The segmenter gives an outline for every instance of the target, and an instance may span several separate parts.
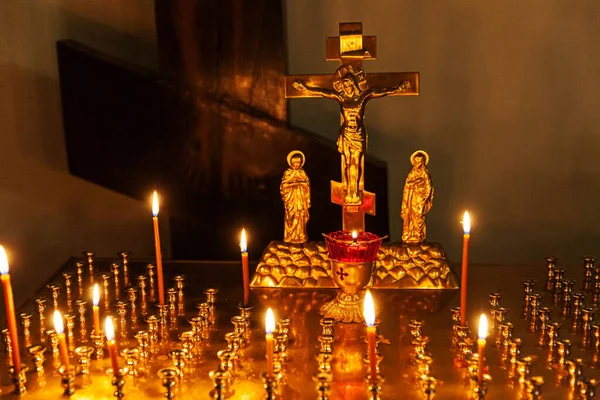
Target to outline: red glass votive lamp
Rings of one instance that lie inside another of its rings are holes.
[[[323,235],[326,243],[329,258],[333,260],[345,262],[370,262],[375,261],[382,241],[386,237],[380,237],[375,234],[368,232],[356,232],[354,237],[352,231],[342,230]]]

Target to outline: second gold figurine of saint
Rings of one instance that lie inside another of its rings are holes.
[[[311,207],[310,188],[310,182],[303,168],[305,157],[301,151],[296,150],[288,153],[287,160],[290,167],[284,173],[280,187],[281,196],[284,203],[285,210],[284,233],[284,242],[289,243],[304,243],[308,241],[306,226],[309,219],[309,208]]]
[[[426,237],[426,229],[425,216],[432,206],[434,193],[432,181],[429,171],[426,166],[429,161],[429,156],[424,150],[417,150],[411,155],[410,160],[413,166],[409,172],[405,182],[403,193],[401,212],[401,216],[403,220],[402,241],[405,243],[420,243],[424,241]]]

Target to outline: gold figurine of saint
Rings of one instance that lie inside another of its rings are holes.
[[[282,199],[284,203],[285,212],[284,241],[287,243],[304,243],[308,241],[306,226],[309,219],[309,208],[311,207],[310,188],[310,182],[303,168],[305,157],[301,151],[296,150],[288,153],[287,160],[290,168],[285,171],[280,186],[280,191]]]
[[[303,80],[298,80],[292,84],[295,89],[326,98],[335,100],[340,104],[342,121],[337,142],[338,150],[342,157],[342,181],[346,188],[346,194],[344,200],[344,205],[362,205],[362,200],[360,193],[360,184],[362,180],[363,157],[367,149],[368,139],[366,130],[363,123],[366,103],[370,100],[410,89],[411,85],[410,81],[403,81],[398,85],[388,88],[375,88],[369,87],[365,72],[360,66],[353,64],[344,64],[336,72],[333,78],[333,90],[325,88],[308,86]]]
[[[413,166],[409,172],[405,182],[402,201],[401,214],[403,221],[402,241],[405,243],[420,243],[424,241],[426,237],[426,229],[425,216],[432,206],[434,190],[430,173],[426,166],[429,161],[429,156],[424,150],[417,150],[411,155],[410,160]]]

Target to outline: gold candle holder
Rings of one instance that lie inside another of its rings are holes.
[[[471,398],[474,400],[481,400],[485,399],[485,397],[489,389],[489,386],[492,380],[491,376],[487,374],[484,374],[482,380],[477,380],[477,382],[474,388],[473,393]]]
[[[586,257],[583,257],[584,263],[584,270],[583,291],[591,291],[593,287],[594,281],[594,277],[595,265],[594,267],[595,258],[590,256]]]
[[[186,276],[182,274],[174,276],[173,279],[175,283],[175,287],[177,291],[177,313],[179,317],[185,315],[184,290],[183,292],[184,287],[184,283],[186,279]]]
[[[140,302],[140,313],[143,318],[147,317],[147,291],[148,277],[145,275],[141,275],[136,278],[138,282]]]
[[[577,383],[582,379],[583,375],[584,362],[582,358],[574,358],[571,363],[567,363],[568,367],[567,369],[569,386],[573,389],[577,388]]]
[[[110,268],[113,275],[114,290],[115,294],[115,299],[119,300],[120,296],[120,286],[119,277],[120,273],[119,268],[120,270],[120,265],[117,263],[112,263]]]
[[[23,365],[18,372],[14,367],[9,367],[9,372],[12,378],[12,382],[14,386],[13,393],[17,395],[23,395],[26,391],[26,381],[27,383],[26,374],[28,367]]]
[[[419,381],[419,385],[423,393],[426,400],[432,400],[435,396],[437,383],[437,379],[431,376],[425,376],[425,375],[420,377]]]
[[[277,388],[277,381],[275,376],[268,376],[266,372],[261,373],[261,377],[263,381],[263,385],[265,389],[266,394],[265,396],[265,400],[279,400],[279,394]]]
[[[333,350],[334,336],[326,335],[324,336],[322,335],[318,337],[319,345],[319,353],[327,353],[332,354]]]
[[[177,382],[179,378],[179,372],[176,368],[166,367],[168,368],[163,368],[158,371],[158,377],[161,378],[162,386],[167,390],[163,397],[167,399],[173,399],[175,396],[175,389]]]
[[[150,356],[150,333],[147,331],[138,331],[135,335],[136,340],[137,340],[140,351],[139,356],[140,354],[140,360],[144,365],[147,363]]]
[[[72,396],[75,392],[75,376],[76,370],[74,366],[71,365],[67,366],[63,365],[59,368],[59,372],[61,376],[61,383],[64,389],[63,396]]]
[[[80,262],[75,262],[76,268],[77,277],[78,293],[78,297],[82,299],[84,292],[83,276],[84,268],[84,263]]]
[[[332,368],[333,354],[331,353],[325,353],[319,352],[315,357],[318,363],[318,371],[321,373],[327,374],[331,374],[332,372]]]
[[[149,295],[150,301],[154,301],[155,297],[155,278],[154,280],[155,273],[154,269],[155,269],[154,265],[150,264],[147,264],[146,269],[146,274],[148,278],[148,284],[147,288]]]
[[[88,336],[86,324],[86,310],[87,302],[81,299],[76,301],[76,303],[79,319],[79,325],[80,343],[87,343],[88,338],[86,337]]]
[[[554,294],[560,294],[561,292],[564,277],[565,271],[564,269],[560,268],[555,268],[554,273],[553,282],[554,280],[554,286],[553,288]]]
[[[274,350],[278,356],[283,366],[284,363],[287,362],[288,356],[287,348],[288,342],[288,338],[287,334],[276,331],[274,334],[274,341],[275,339]]]
[[[187,364],[191,366],[194,360],[194,356],[195,352],[194,351],[195,347],[194,338],[195,335],[193,331],[187,331],[180,333],[179,338],[182,342],[182,349],[186,351],[185,355]],[[228,335],[226,334],[226,340]],[[229,341],[228,344],[229,347]]]
[[[251,316],[254,305],[249,303],[245,305],[243,304],[238,304],[237,308],[239,309],[240,317],[244,320],[245,328],[243,334],[244,339],[249,346],[251,339],[250,335],[251,331]],[[278,323],[279,329],[284,329],[287,327],[289,333],[289,325],[291,321],[287,318],[282,318]]]
[[[149,353],[151,357],[158,353],[158,347],[159,335],[158,337],[159,329],[159,323],[160,321],[158,317],[154,315],[150,315],[145,319],[148,325],[149,333]]]
[[[35,369],[36,374],[40,377],[44,375],[44,368],[43,364],[45,360],[44,354],[47,349],[43,346],[38,344],[28,347],[28,352],[31,356]]]
[[[571,353],[572,344],[569,339],[558,340],[557,345],[558,365],[560,370],[566,370],[566,360],[570,357]]]
[[[46,331],[46,336],[50,339],[48,339],[51,345],[51,349],[53,361],[53,366],[56,368],[60,367],[61,363],[60,361],[59,338],[58,334],[52,329]]]
[[[95,256],[95,252],[83,252],[85,263],[87,266],[90,278],[91,284],[93,287],[94,266]]]
[[[317,400],[328,400],[330,391],[330,382],[332,381],[332,377],[330,373],[316,373],[313,377],[313,379],[316,383],[316,388],[318,395]]]
[[[583,320],[583,312],[582,312],[585,302],[585,295],[582,293],[574,293],[573,298],[572,305],[573,303],[572,315],[572,333],[578,333],[581,329],[582,324]]]
[[[213,381],[213,388],[210,392],[209,395],[211,399],[221,400],[225,400],[227,398],[225,394],[227,391],[227,385],[230,380],[231,376],[230,372],[226,371],[214,370],[209,372],[209,376]]]
[[[382,387],[384,380],[382,376],[378,374],[375,380],[370,379],[369,375],[366,376],[365,380],[368,386],[368,400],[379,400],[381,391],[382,391]]]
[[[111,309],[110,298],[110,287],[111,275],[109,274],[102,274],[101,276],[103,289],[104,309],[104,313],[109,314],[110,314]]]
[[[587,348],[590,343],[590,335],[595,315],[595,309],[591,307],[585,307],[582,311],[582,322],[583,320],[582,329],[582,348]]]
[[[53,302],[53,306],[55,311],[59,309],[59,304],[58,300],[60,296],[60,286],[58,285],[47,285],[47,288],[51,290]]]
[[[177,297],[178,293],[176,288],[169,288],[167,291],[167,296],[169,320],[169,330],[177,330],[177,315],[178,317],[176,302],[177,304]]]
[[[125,397],[123,390],[125,383],[125,376],[126,372],[123,368],[119,368],[114,374],[112,378],[111,383],[115,390],[113,394],[114,397],[118,399]]]
[[[162,305],[160,304],[156,304],[157,309],[158,307],[159,321],[159,325],[160,337],[161,341],[165,342],[168,338],[168,322],[167,318],[168,314],[168,305],[166,304]]]
[[[598,381],[594,379],[585,379],[585,378],[578,381],[578,385],[577,392],[579,396],[579,399],[584,400],[588,400],[594,398],[596,392],[596,388]]]
[[[560,334],[560,325],[557,323],[552,323],[547,326],[548,344],[548,355],[547,362],[548,366],[553,365],[556,361],[556,354],[557,344]]]
[[[552,256],[549,256],[545,258],[546,262],[547,273],[546,282],[546,290],[550,292],[554,290],[554,274],[556,267],[556,266],[558,259]]]
[[[70,355],[74,354],[75,348],[75,341],[74,332],[75,322],[76,316],[71,314],[65,314],[64,316],[66,323],[66,333],[68,345],[68,350]]]
[[[246,319],[241,316],[235,316],[231,318],[231,321],[234,326],[234,330],[239,336],[243,338],[242,347],[244,349],[249,347],[250,343],[248,339]]]
[[[226,371],[230,372],[230,381],[227,386],[230,391],[228,394],[228,398],[233,394],[232,387],[233,383],[233,379],[235,375],[235,371],[233,369],[234,364],[233,359],[235,358],[235,354],[228,350],[221,350],[217,352],[217,357],[219,358],[220,362],[219,366],[219,370]]]
[[[128,336],[127,313],[127,305],[129,304],[121,300],[117,300],[114,304],[117,312],[119,329],[118,330],[121,341],[126,341]]]
[[[46,317],[46,310],[47,306],[46,303],[46,299],[42,298],[35,298],[34,301],[36,305],[36,309],[39,319],[39,326],[40,330],[39,334],[41,343],[45,341]]]
[[[525,386],[525,382],[531,378],[531,367],[534,359],[530,356],[526,356],[516,360],[517,368],[517,373],[519,386],[522,392]]]
[[[135,286],[131,287],[131,286],[126,289],[130,310],[131,329],[134,331],[139,328],[138,323],[137,307],[136,305],[139,288]]]
[[[539,334],[538,345],[540,348],[544,348],[547,344],[547,328],[550,321],[550,316],[551,310],[547,307],[541,307],[538,312],[539,330]]]
[[[9,330],[5,328],[1,330],[3,340],[6,358],[7,365],[10,367],[13,367],[13,348],[11,338],[9,332]]]
[[[83,378],[84,383],[89,383],[90,377],[91,356],[94,354],[95,350],[92,346],[80,346],[75,349],[75,353],[77,357],[77,361],[79,368],[79,372]]]
[[[127,367],[126,368],[129,375],[135,378],[139,375],[138,365],[140,358],[140,349],[136,348],[126,348],[121,351],[121,356],[125,359]]]
[[[216,308],[215,303],[216,305],[216,295],[218,294],[218,290],[213,288],[209,288],[204,291],[204,293],[206,297],[206,302],[209,304],[210,308],[210,321],[213,325],[216,319]]]
[[[94,358],[97,360],[102,360],[104,357],[104,339],[105,337],[102,331],[98,332],[94,331],[90,336],[91,338],[94,350]]]
[[[532,376],[526,383],[526,392],[528,400],[536,400],[542,398],[542,387],[545,382],[544,381],[543,377],[539,376]]]
[[[129,262],[130,252],[118,252],[117,255],[120,258],[120,262],[123,268],[123,286],[125,287],[129,287],[129,268],[128,270]]]
[[[495,308],[495,312],[494,314],[495,318],[494,325],[497,334],[499,328],[503,323],[507,322],[507,314],[508,310],[505,308],[500,306]]]
[[[72,288],[71,290],[72,282],[72,273],[68,272],[63,272],[62,275],[65,281],[65,288],[66,296],[67,310],[68,314],[73,312],[72,293]]]
[[[333,336],[334,334],[334,328],[335,320],[332,318],[322,318],[320,319],[321,331],[321,335],[324,336]]]
[[[184,378],[185,368],[186,364],[187,350],[181,349],[174,349],[169,354],[173,363],[173,365],[177,370],[179,374],[178,376],[180,381]]]
[[[519,338],[514,338],[510,341],[508,351],[509,357],[509,361],[510,367],[509,365],[508,375],[509,379],[515,378],[517,373],[517,361],[520,357],[522,349],[522,340]]]

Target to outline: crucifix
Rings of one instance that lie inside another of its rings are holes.
[[[296,75],[286,76],[285,91],[286,98],[322,97],[335,100],[340,104],[341,114],[341,123],[337,145],[341,158],[342,182],[331,181],[331,201],[343,207],[343,230],[351,230],[364,231],[364,213],[375,215],[375,194],[364,190],[364,156],[367,150],[368,136],[363,122],[366,104],[371,99],[387,96],[402,95],[419,95],[419,72],[382,73],[366,74],[362,67],[362,61],[376,58],[376,36],[362,36],[362,23],[340,23],[340,37],[327,37],[326,46],[326,60],[331,61],[339,61],[341,65],[333,75]]]

